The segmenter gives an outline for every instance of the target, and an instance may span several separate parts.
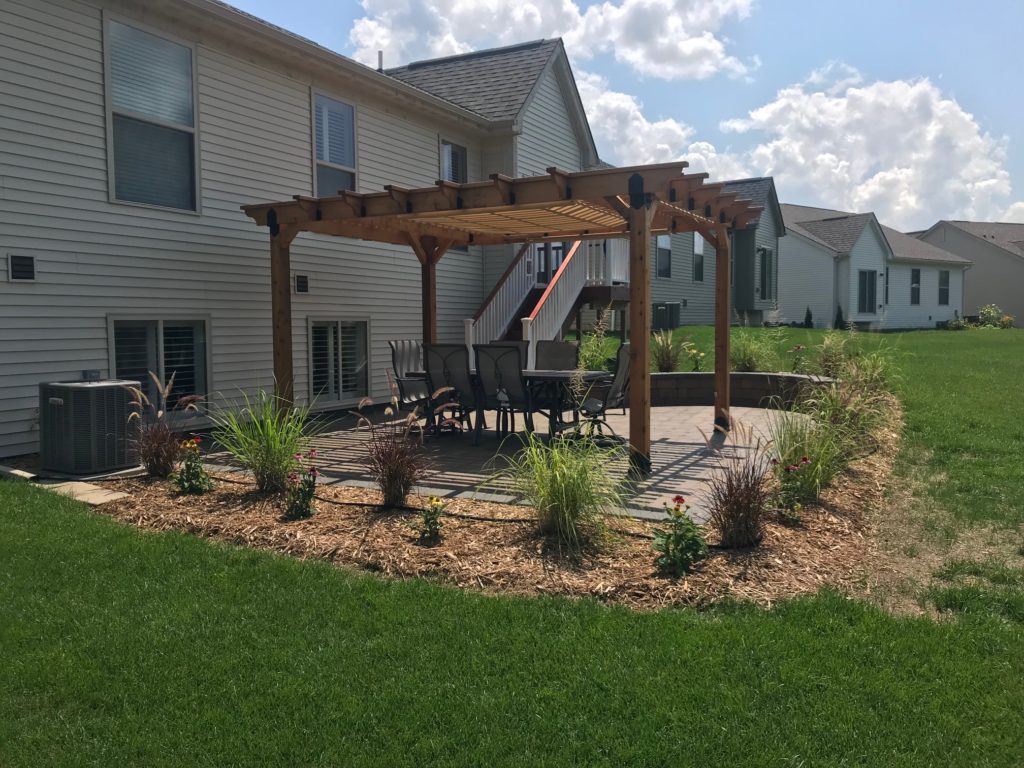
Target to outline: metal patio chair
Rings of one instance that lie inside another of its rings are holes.
[[[474,345],[479,392],[475,439],[477,444],[484,424],[484,410],[493,410],[497,412],[497,429],[500,438],[515,428],[515,412],[522,413],[528,430],[533,431],[533,407],[530,389],[523,375],[523,357],[521,345],[517,343],[497,342],[498,343]]]
[[[446,420],[443,410],[451,410],[450,420],[460,425],[466,425],[472,429],[471,414],[478,409],[478,396],[469,364],[469,354],[466,346],[461,344],[425,344],[423,346],[430,415],[433,424],[443,424]]]

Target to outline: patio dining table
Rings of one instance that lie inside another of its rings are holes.
[[[571,399],[571,385],[574,380],[589,385],[608,381],[612,375],[606,371],[552,370],[524,369],[522,373],[525,380],[536,389],[543,390],[549,405],[548,415],[549,429],[549,436],[553,436],[557,431],[560,417],[563,412],[570,409]],[[411,371],[406,375],[416,378],[426,378],[426,371]],[[470,369],[471,376],[478,383],[476,369]]]

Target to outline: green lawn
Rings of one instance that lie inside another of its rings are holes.
[[[1024,570],[1004,563],[958,560],[939,571],[933,601],[957,617],[944,621],[893,617],[872,606],[828,594],[784,604],[768,612],[746,607],[640,614],[587,602],[483,597],[420,582],[397,582],[184,536],[140,532],[25,484],[0,483],[0,766],[86,765],[740,765],[1015,766],[1024,753]],[[909,442],[899,469],[907,479],[925,477],[925,504],[945,507],[964,526],[1003,525],[1006,537],[1021,537],[1023,332],[920,332],[884,337],[901,351]],[[790,345],[815,333],[798,330],[784,342]]]

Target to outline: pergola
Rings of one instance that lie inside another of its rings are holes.
[[[381,193],[344,192],[328,197],[295,196],[292,200],[243,206],[245,213],[270,231],[274,371],[278,396],[290,402],[293,394],[293,369],[290,278],[290,244],[299,233],[308,232],[411,246],[421,265],[423,342],[436,342],[436,265],[450,247],[629,237],[629,336],[630,340],[629,441],[634,465],[644,473],[650,469],[650,393],[649,338],[651,325],[650,244],[653,235],[696,231],[716,248],[715,318],[715,426],[727,430],[729,422],[730,231],[748,227],[759,218],[762,208],[723,190],[723,184],[706,183],[707,174],[685,174],[686,162],[673,163],[573,172],[550,168],[545,176],[514,178],[495,173],[488,181],[467,183],[438,182],[432,187],[411,189],[389,184]]]

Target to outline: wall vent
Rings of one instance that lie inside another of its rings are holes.
[[[9,280],[14,281],[34,281],[36,276],[35,273],[35,258],[32,256],[9,254],[8,258]]]
[[[309,280],[307,275],[296,274],[295,277],[295,293],[309,293]]]

